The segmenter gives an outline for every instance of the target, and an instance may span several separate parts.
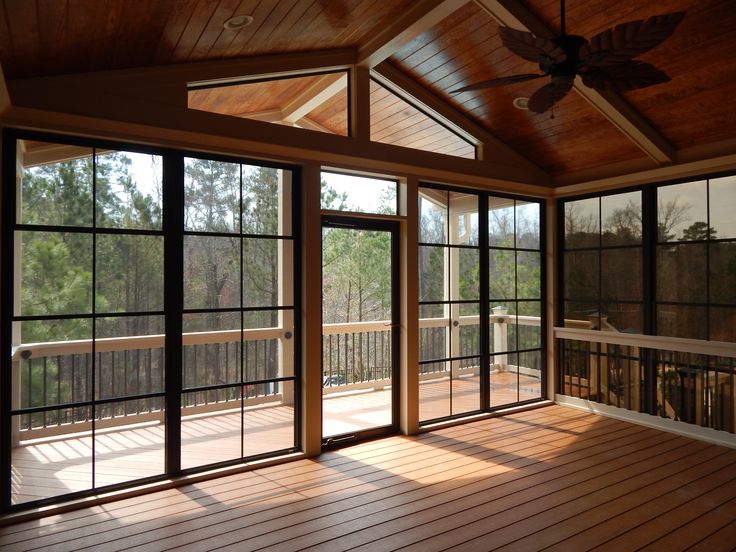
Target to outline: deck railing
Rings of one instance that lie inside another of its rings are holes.
[[[156,335],[63,341],[19,345],[13,352],[13,380],[19,383],[13,395],[13,409],[39,409],[16,417],[16,431],[24,433],[24,439],[61,431],[74,431],[71,425],[90,422],[91,418],[129,424],[136,417],[162,418],[163,396],[148,396],[164,392],[164,335]],[[183,333],[182,369],[183,387],[182,406],[190,411],[228,409],[242,394],[248,404],[278,399],[282,390],[278,382],[250,384],[241,381],[262,381],[279,377],[279,350],[293,335],[281,327]],[[339,324],[324,324],[323,329],[323,384],[326,393],[366,387],[379,387],[389,384],[392,352],[390,320]],[[420,319],[421,343],[430,343],[439,358],[446,357],[449,335],[454,329],[463,333],[461,356],[469,356],[471,350],[476,350],[480,334],[480,317],[463,315],[455,320],[448,318]],[[524,327],[539,326],[539,317],[492,315],[496,350],[505,350],[502,346],[515,331],[519,332],[520,343],[538,339],[538,333],[524,337]],[[429,378],[447,370],[446,362],[422,364],[421,378]],[[465,359],[460,369],[469,373],[479,369],[477,359]],[[94,409],[74,404],[87,402],[93,399],[105,401]],[[507,362],[505,355],[497,355],[495,362]],[[201,390],[210,385],[219,388]]]
[[[701,340],[566,328],[554,328],[559,347],[559,368],[558,393],[565,395],[728,432],[736,433],[736,344]]]
[[[92,413],[90,407],[73,405],[94,399],[106,402],[96,407],[94,418],[98,420],[162,412],[163,398],[145,396],[164,392],[164,335],[155,335],[82,340],[73,340],[20,345],[13,352],[14,381],[20,382],[13,398],[13,409],[28,409],[59,406],[57,410],[30,413],[19,416],[16,431],[32,431],[40,437],[39,429],[91,421]],[[247,400],[255,403],[260,397],[279,394],[279,382],[236,386],[240,381],[241,337],[244,372],[250,382],[278,377],[278,350],[280,341],[291,339],[291,334],[280,328],[183,333],[182,375],[184,390],[182,404],[186,409],[229,402],[244,393]],[[230,387],[198,391],[198,387],[234,384]]]
[[[463,359],[459,361],[460,371],[479,370],[478,359],[480,355],[480,315],[458,316],[452,320],[448,318],[430,318],[420,319],[420,355],[423,360],[440,359],[457,356]],[[492,364],[502,369],[514,364],[508,351],[535,349],[541,346],[539,328],[542,319],[538,316],[514,315],[503,313],[489,316],[492,332],[491,353],[494,354]],[[419,366],[421,375],[448,371],[447,363],[441,359],[436,362],[426,362]],[[451,354],[451,339],[457,340],[457,355]],[[456,328],[455,336],[447,330],[451,328]],[[538,366],[532,368],[539,370]]]

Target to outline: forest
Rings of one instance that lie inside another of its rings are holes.
[[[683,197],[664,190],[657,205],[656,236],[654,263],[656,297],[646,298],[643,284],[644,238],[640,192],[621,194],[613,208],[603,208],[598,197],[565,203],[565,318],[588,320],[591,315],[605,317],[599,323],[605,329],[642,333],[644,329],[644,301],[656,301],[656,333],[660,335],[729,341],[736,340],[734,331],[736,296],[736,244],[728,234],[721,237],[714,220],[709,227],[707,211]]]

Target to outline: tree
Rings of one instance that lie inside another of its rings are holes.
[[[675,229],[688,220],[688,213],[692,206],[688,203],[680,203],[677,198],[670,201],[664,202],[660,201],[658,205],[657,227],[658,231],[658,236],[657,238],[659,242],[666,242],[675,240],[677,237]]]
[[[687,228],[683,230],[683,235],[681,239],[691,241],[711,239],[716,239],[716,229],[708,226],[707,222],[699,221],[694,223]]]
[[[613,212],[607,219],[603,221],[603,243],[606,245],[618,245],[640,243],[642,239],[642,222],[641,207],[639,203],[629,199],[625,207],[616,209]]]

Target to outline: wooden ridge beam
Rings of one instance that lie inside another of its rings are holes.
[[[673,163],[678,155],[673,145],[628,103],[623,97],[615,93],[601,93],[582,84],[580,77],[575,79],[574,89],[630,140],[659,165]],[[540,38],[554,38],[555,34],[533,13],[518,0],[473,0],[501,25],[532,33]]]
[[[358,50],[358,65],[370,68],[374,67],[389,57],[416,37],[425,32],[465,4],[468,0],[416,0],[395,22],[377,34]]]

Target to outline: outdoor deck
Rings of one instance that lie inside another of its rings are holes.
[[[328,452],[315,459],[297,461],[0,528],[0,548],[7,550],[204,550],[391,550],[402,548],[427,552],[438,550],[604,550],[731,550],[736,540],[736,451],[559,406],[553,406],[431,432],[415,437],[396,436]]]
[[[26,444],[13,449],[13,500],[17,503],[88,489],[92,486],[92,455],[95,459],[95,486],[99,487],[164,473],[164,425],[157,422],[129,425],[98,431],[94,444],[89,434],[69,434]],[[182,467],[189,468],[292,447],[294,443],[293,408],[275,403],[246,408],[243,418],[238,408],[204,415],[182,417]],[[379,391],[365,390],[325,395],[323,435],[331,435],[354,432],[366,428],[389,424],[391,391],[387,388]],[[420,386],[421,419],[439,418],[454,413],[478,410],[479,377],[475,376],[453,380],[453,400],[450,406],[449,393],[450,381],[444,378],[425,381]],[[494,374],[491,393],[498,405],[517,402],[515,373]],[[524,380],[520,387],[521,399],[540,397],[539,381],[521,376]],[[241,441],[241,422],[246,438]]]

